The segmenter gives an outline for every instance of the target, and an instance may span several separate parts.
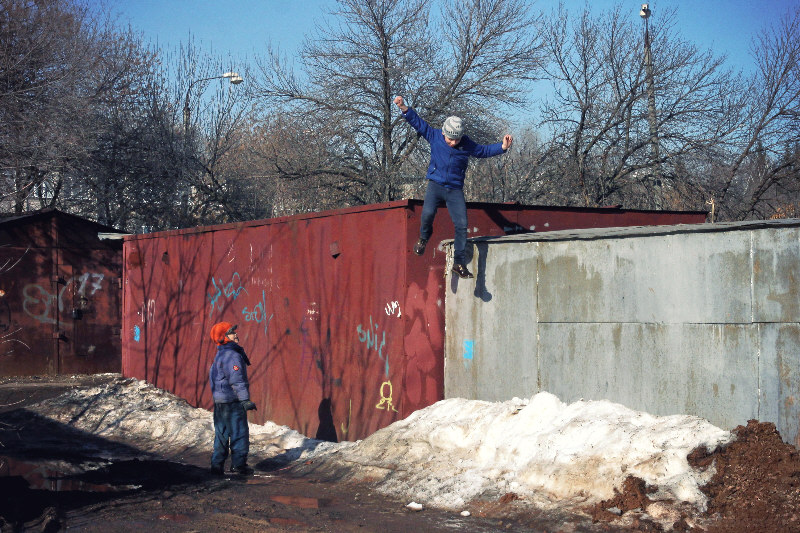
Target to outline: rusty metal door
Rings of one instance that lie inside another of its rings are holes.
[[[1,246],[0,251],[0,375],[12,376],[23,375],[51,374],[57,371],[57,354],[53,337],[54,327],[57,321],[56,311],[57,303],[51,287],[52,265],[50,254],[32,247]]]
[[[119,335],[120,297],[119,278],[117,273],[110,269],[101,261],[93,261],[85,251],[77,252],[64,249],[61,259],[64,263],[58,265],[59,279],[58,322],[59,330],[57,336],[59,367],[58,373],[69,374],[111,372],[118,372],[120,368],[120,339]]]

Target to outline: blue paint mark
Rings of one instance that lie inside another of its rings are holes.
[[[134,340],[137,342],[141,341],[140,340],[140,333],[141,335],[140,329],[138,325],[134,326]]]
[[[469,360],[473,360],[474,340],[465,340],[463,344],[464,344],[464,351],[463,358]]]

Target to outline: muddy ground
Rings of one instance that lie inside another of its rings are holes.
[[[309,464],[289,465],[268,461],[254,464],[255,476],[212,476],[206,468],[208,456],[189,450],[175,450],[161,457],[147,453],[147,443],[130,441],[122,437],[111,441],[53,422],[37,413],[34,404],[76,387],[90,387],[116,377],[107,375],[12,379],[0,377],[0,525],[3,531],[299,531],[362,532],[451,531],[496,532],[503,531],[570,532],[663,531],[660,525],[639,516],[653,504],[648,497],[654,490],[635,478],[629,478],[618,497],[575,512],[535,510],[511,492],[496,501],[475,501],[469,506],[470,516],[427,508],[417,512],[407,509],[405,501],[397,501],[375,493],[368,483],[355,484],[338,482],[335,477],[323,476]],[[737,441],[712,453],[697,449],[688,459],[695,468],[716,467],[716,475],[703,490],[709,497],[708,511],[701,516],[689,509],[671,526],[674,531],[743,532],[800,532],[800,458],[794,447],[784,444],[772,424],[752,422],[735,429]]]

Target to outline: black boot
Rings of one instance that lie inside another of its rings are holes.
[[[420,238],[416,244],[414,245],[413,250],[416,255],[420,255],[420,256],[424,254],[427,242],[427,240],[425,239]]]
[[[246,476],[252,475],[255,471],[246,464],[242,466],[232,467],[230,471],[232,474],[237,474],[241,475]]]
[[[453,272],[457,274],[461,278],[474,278],[473,274],[467,269],[466,265],[462,264],[454,264],[453,269],[452,267]]]

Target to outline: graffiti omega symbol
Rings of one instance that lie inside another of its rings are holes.
[[[240,276],[237,271],[231,276],[231,280],[226,284],[223,284],[222,279],[211,278],[214,290],[208,294],[211,310],[210,308],[209,317],[211,317],[218,304],[219,299],[224,295],[226,299],[231,299],[235,300],[243,290],[247,295],[247,292],[242,285]],[[220,311],[224,302],[219,304]]]
[[[360,323],[357,327],[357,330],[359,341],[367,344],[367,349],[375,349],[378,353],[379,358],[385,363],[385,374],[387,378],[389,375],[389,369],[388,354],[384,359],[383,349],[386,345],[385,336],[385,331],[380,333],[382,334],[379,345],[378,332],[378,324],[373,324],[372,317],[370,315],[370,328],[364,329]]]
[[[393,394],[392,385],[390,381],[386,381],[381,384],[380,391],[381,400],[376,406],[377,409],[384,409],[383,405],[386,405],[385,409],[388,411],[390,409],[395,412],[398,412],[393,405],[392,398]],[[388,385],[388,395],[384,394],[384,390]]]

